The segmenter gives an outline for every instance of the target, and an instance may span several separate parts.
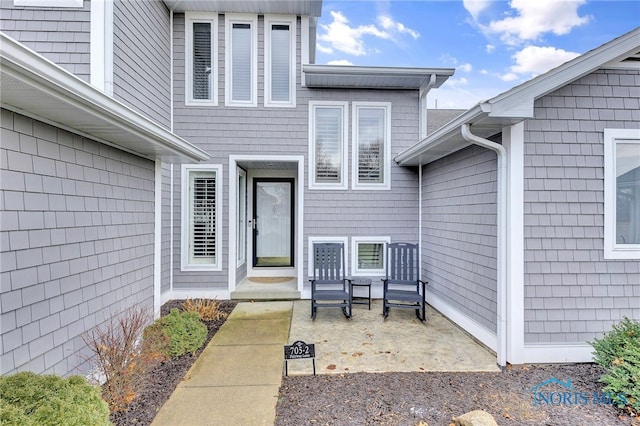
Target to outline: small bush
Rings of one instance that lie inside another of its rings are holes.
[[[184,304],[183,309],[188,312],[194,312],[198,313],[200,319],[204,321],[218,320],[226,317],[226,313],[220,310],[220,301],[213,299],[187,299]]]
[[[609,333],[605,334],[602,339],[595,339],[590,343],[594,348],[594,361],[605,368],[608,372],[599,379],[606,385],[604,390],[611,393],[619,408],[626,408],[630,414],[640,414],[640,322],[626,318],[619,323],[614,325]]]
[[[25,426],[38,425],[62,425],[77,426],[92,425],[109,425],[109,410],[105,401],[101,398],[99,388],[90,385],[83,377],[75,376],[64,378],[53,375],[39,375],[29,372],[23,372],[8,376],[0,377],[0,424]]]
[[[207,328],[203,322],[199,319],[199,315],[195,312],[181,312],[175,308],[171,310],[170,314],[159,319],[153,324],[146,328],[144,335],[146,340],[153,336],[157,336],[162,334],[168,338],[158,349],[168,357],[175,357],[180,356],[188,352],[192,354],[203,345],[207,334]]]
[[[142,308],[133,307],[126,310],[116,319],[111,319],[106,326],[97,328],[87,333],[82,338],[95,355],[91,360],[97,370],[103,377],[105,381],[102,387],[102,394],[111,411],[124,411],[137,395],[142,388],[145,375],[161,358],[155,348],[148,344],[143,346],[141,338],[145,327],[150,321],[150,315]]]

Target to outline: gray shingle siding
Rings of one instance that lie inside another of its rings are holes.
[[[14,7],[13,0],[0,0],[0,31],[19,41],[35,51],[86,81],[90,81],[90,0],[85,0],[83,9],[67,8],[49,9]]]
[[[471,146],[424,167],[422,188],[423,206],[422,267],[424,280],[429,282],[429,291],[492,332],[496,332],[497,316],[497,238],[496,234],[497,158],[494,152],[475,146]]]
[[[0,195],[2,213],[0,229],[0,253],[2,262],[0,303],[2,315],[1,328],[2,355],[1,374],[22,370],[63,374],[82,370],[83,354],[87,354],[81,335],[134,303],[153,309],[154,190],[154,163],[9,111],[2,109],[0,161]]]
[[[625,316],[640,319],[640,262],[631,260],[605,260],[603,256],[604,214],[604,162],[603,132],[605,128],[638,128],[640,121],[640,73],[635,70],[601,70],[586,76],[536,101],[535,118],[525,123],[524,209],[525,279],[525,343],[578,342],[583,343],[610,329],[612,324]]]
[[[174,114],[174,132],[205,150],[212,156],[210,163],[224,165],[224,178],[222,262],[223,270],[219,272],[180,272],[180,233],[181,219],[179,166],[174,173],[174,288],[226,288],[228,284],[227,257],[229,232],[235,232],[235,228],[228,229],[228,219],[229,155],[296,155],[305,157],[304,231],[303,242],[305,247],[303,259],[295,262],[306,270],[308,236],[388,236],[394,241],[418,242],[418,188],[416,171],[400,167],[392,162],[392,187],[390,191],[344,191],[308,190],[308,129],[309,101],[328,100],[349,101],[348,180],[351,188],[351,165],[352,151],[351,120],[353,112],[352,102],[361,101],[391,102],[391,120],[392,158],[418,140],[418,92],[395,91],[308,89],[300,87],[300,22],[298,18],[297,47],[297,79],[296,108],[264,108],[263,43],[263,19],[259,18],[258,93],[258,108],[224,108],[224,15],[219,15],[218,32],[218,88],[219,98],[217,107],[186,107],[184,101],[185,80],[184,45],[184,15],[177,13],[174,17]],[[235,180],[235,171],[230,172]]]
[[[170,22],[168,9],[162,2],[142,1],[115,1],[114,6],[114,22],[113,26],[114,50],[113,63],[114,83],[114,97],[142,113],[166,128],[170,128],[170,90],[171,86],[170,63]]]

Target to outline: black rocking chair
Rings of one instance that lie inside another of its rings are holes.
[[[417,318],[423,321],[426,319],[425,311],[425,282],[419,279],[418,271],[419,267],[418,258],[418,245],[406,243],[389,243],[387,247],[386,272],[386,277],[383,281],[383,316],[385,319],[388,315],[390,307],[406,309],[415,309]]]
[[[318,307],[341,307],[345,317],[350,318],[352,314],[352,295],[350,289],[350,280],[345,277],[345,261],[344,248],[342,243],[318,243],[313,246],[314,253],[313,276],[314,277],[311,281],[311,318],[315,320],[316,312]]]

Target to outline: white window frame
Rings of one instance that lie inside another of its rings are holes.
[[[258,30],[258,22],[257,15],[247,14],[231,14],[225,14],[225,106],[250,107],[257,107],[257,75],[258,65],[257,50],[258,40],[257,36]],[[233,87],[232,50],[232,32],[233,24],[249,24],[251,29],[251,99],[247,101],[232,100]]]
[[[352,189],[363,190],[391,190],[391,103],[387,102],[353,102],[352,105],[352,169]],[[359,110],[365,108],[385,109],[385,137],[383,153],[384,154],[383,177],[383,182],[379,183],[359,183],[359,170],[358,172],[359,161],[358,124]]]
[[[221,234],[222,230],[223,214],[222,202],[223,174],[223,169],[222,165],[197,164],[187,164],[182,165],[181,176],[181,213],[182,217],[181,238],[181,270],[186,271],[222,271],[222,248],[221,244],[222,238]],[[189,217],[190,205],[189,177],[191,172],[202,172],[215,172],[216,176],[216,221],[215,225],[216,239],[215,243],[216,251],[216,256],[215,263],[209,264],[189,263],[189,237],[191,230]]]
[[[35,7],[58,8],[83,8],[83,0],[14,0],[14,6],[19,7]]]
[[[348,190],[348,126],[349,104],[347,101],[342,102],[338,101],[309,101],[309,189],[315,189]],[[341,178],[341,182],[332,183],[316,182],[315,178],[316,172],[316,157],[315,134],[315,109],[321,107],[342,108],[342,127],[341,131],[342,137],[342,163],[340,168]]]
[[[274,15],[265,15],[264,22],[264,36],[265,40],[264,55],[264,74],[265,78],[264,85],[264,103],[265,107],[296,107],[296,38],[297,30],[295,17]],[[284,25],[289,25],[291,37],[290,41],[289,52],[291,63],[289,69],[289,101],[276,101],[272,100],[272,86],[271,63],[272,46],[271,39],[271,26],[279,24]]]
[[[247,198],[247,172],[238,166],[236,180],[237,178],[236,198],[237,218],[236,222],[237,260],[237,266],[241,266],[246,263],[247,245]],[[241,179],[244,179],[244,185],[242,185]]]
[[[640,152],[640,129],[604,129],[604,198],[605,196],[604,221],[605,228],[604,237],[604,259],[640,259],[640,244],[616,244],[616,147],[617,143],[633,144],[637,144]]]
[[[348,265],[343,265],[345,273],[347,276],[349,258],[348,253],[348,237],[330,236],[316,236],[312,237],[308,237],[308,263],[307,261],[308,276],[312,278],[313,277],[314,259],[314,244],[319,243],[342,243],[344,247],[345,253],[345,262]]]
[[[387,244],[391,242],[391,237],[369,236],[360,236],[358,237],[352,237],[351,242],[352,247],[351,250],[352,256],[351,261],[352,269],[351,276],[385,276],[385,271],[387,251]],[[381,269],[360,269],[358,266],[358,249],[360,243],[379,243],[383,245],[383,261]]]
[[[207,13],[194,13],[185,13],[185,105],[190,106],[218,106],[218,64],[217,60],[218,46],[217,36],[218,30],[218,23],[217,14]],[[211,68],[212,68],[210,81],[211,89],[211,99],[193,99],[193,92],[193,23],[209,23],[211,26],[211,44],[212,48],[211,57]]]

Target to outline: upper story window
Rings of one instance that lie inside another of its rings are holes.
[[[295,98],[295,52],[296,30],[295,19],[290,17],[265,16],[265,73],[264,100],[265,106],[276,107],[295,107],[296,103]]]
[[[31,7],[63,8],[83,8],[83,0],[14,0],[14,6]]]
[[[257,15],[226,14],[225,49],[225,105],[230,106],[257,106]]]
[[[200,105],[213,106],[217,105],[217,72],[216,53],[217,15],[207,14],[193,14],[185,14],[185,31],[186,83],[185,104],[190,105]]]
[[[640,259],[640,129],[604,129],[604,143],[605,177],[604,181],[605,203],[605,224],[604,255],[605,259]]]
[[[390,189],[391,151],[390,147],[391,107],[389,103],[353,102],[353,185],[353,189]]]
[[[347,189],[347,138],[348,102],[310,101],[309,106],[309,174],[309,187],[317,189]]]

